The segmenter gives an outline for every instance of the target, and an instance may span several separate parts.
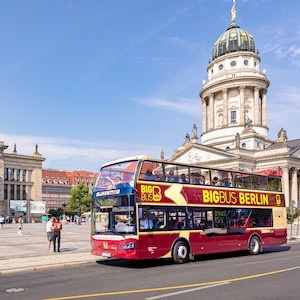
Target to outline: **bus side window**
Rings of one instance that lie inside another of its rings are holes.
[[[153,223],[153,230],[163,230],[166,226],[166,209],[164,208],[152,207],[148,210],[150,211],[149,218]]]

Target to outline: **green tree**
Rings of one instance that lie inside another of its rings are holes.
[[[50,209],[48,213],[52,216],[57,217],[59,216],[57,212],[58,211],[54,209]]]
[[[77,187],[73,188],[71,191],[71,197],[66,209],[68,213],[69,212],[73,212],[81,214],[82,213],[90,211],[91,207],[91,196],[89,191],[89,187],[82,182],[80,182]]]
[[[58,216],[59,215],[63,215],[63,209],[62,208],[58,208],[57,211]]]

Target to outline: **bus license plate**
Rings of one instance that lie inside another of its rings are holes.
[[[104,252],[100,255],[103,257],[110,258],[111,257],[111,253]]]

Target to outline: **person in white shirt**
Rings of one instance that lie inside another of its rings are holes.
[[[48,243],[48,251],[50,251],[51,243],[53,241],[54,235],[54,219],[52,216],[47,223],[46,226],[46,231]]]
[[[4,222],[5,224],[5,219],[3,215],[0,215],[0,223],[2,229],[3,227]]]
[[[148,229],[152,229],[154,225],[153,221],[152,220],[148,218],[148,215],[146,211],[143,213],[143,217],[140,221],[140,228],[141,230]]]

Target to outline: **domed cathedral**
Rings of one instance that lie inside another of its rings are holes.
[[[270,84],[265,71],[260,70],[261,59],[258,51],[255,46],[255,40],[251,34],[236,24],[235,0],[231,11],[232,17],[230,25],[226,30],[217,40],[213,46],[212,55],[207,68],[208,79],[203,81],[203,85],[200,94],[202,105],[202,127],[201,144],[198,140],[197,125],[193,124],[192,137],[187,133],[183,144],[169,160],[173,162],[182,162],[217,168],[282,175],[284,192],[287,206],[299,208],[299,194],[300,186],[299,181],[300,161],[300,139],[288,141],[287,132],[281,127],[276,140],[269,139],[267,121],[267,91]]]
[[[236,24],[235,3],[232,9],[232,17],[231,24],[223,34],[218,38],[213,47],[212,58],[208,66],[208,81],[203,81],[203,85],[200,95],[202,102],[202,144],[206,145],[215,146],[222,149],[229,149],[235,147],[235,141],[234,137],[237,133],[240,134],[241,147],[247,149],[263,149],[270,145],[271,141],[268,138],[267,115],[267,90],[270,83],[265,72],[260,72],[260,57],[258,52],[255,48],[255,42],[253,36]]]

